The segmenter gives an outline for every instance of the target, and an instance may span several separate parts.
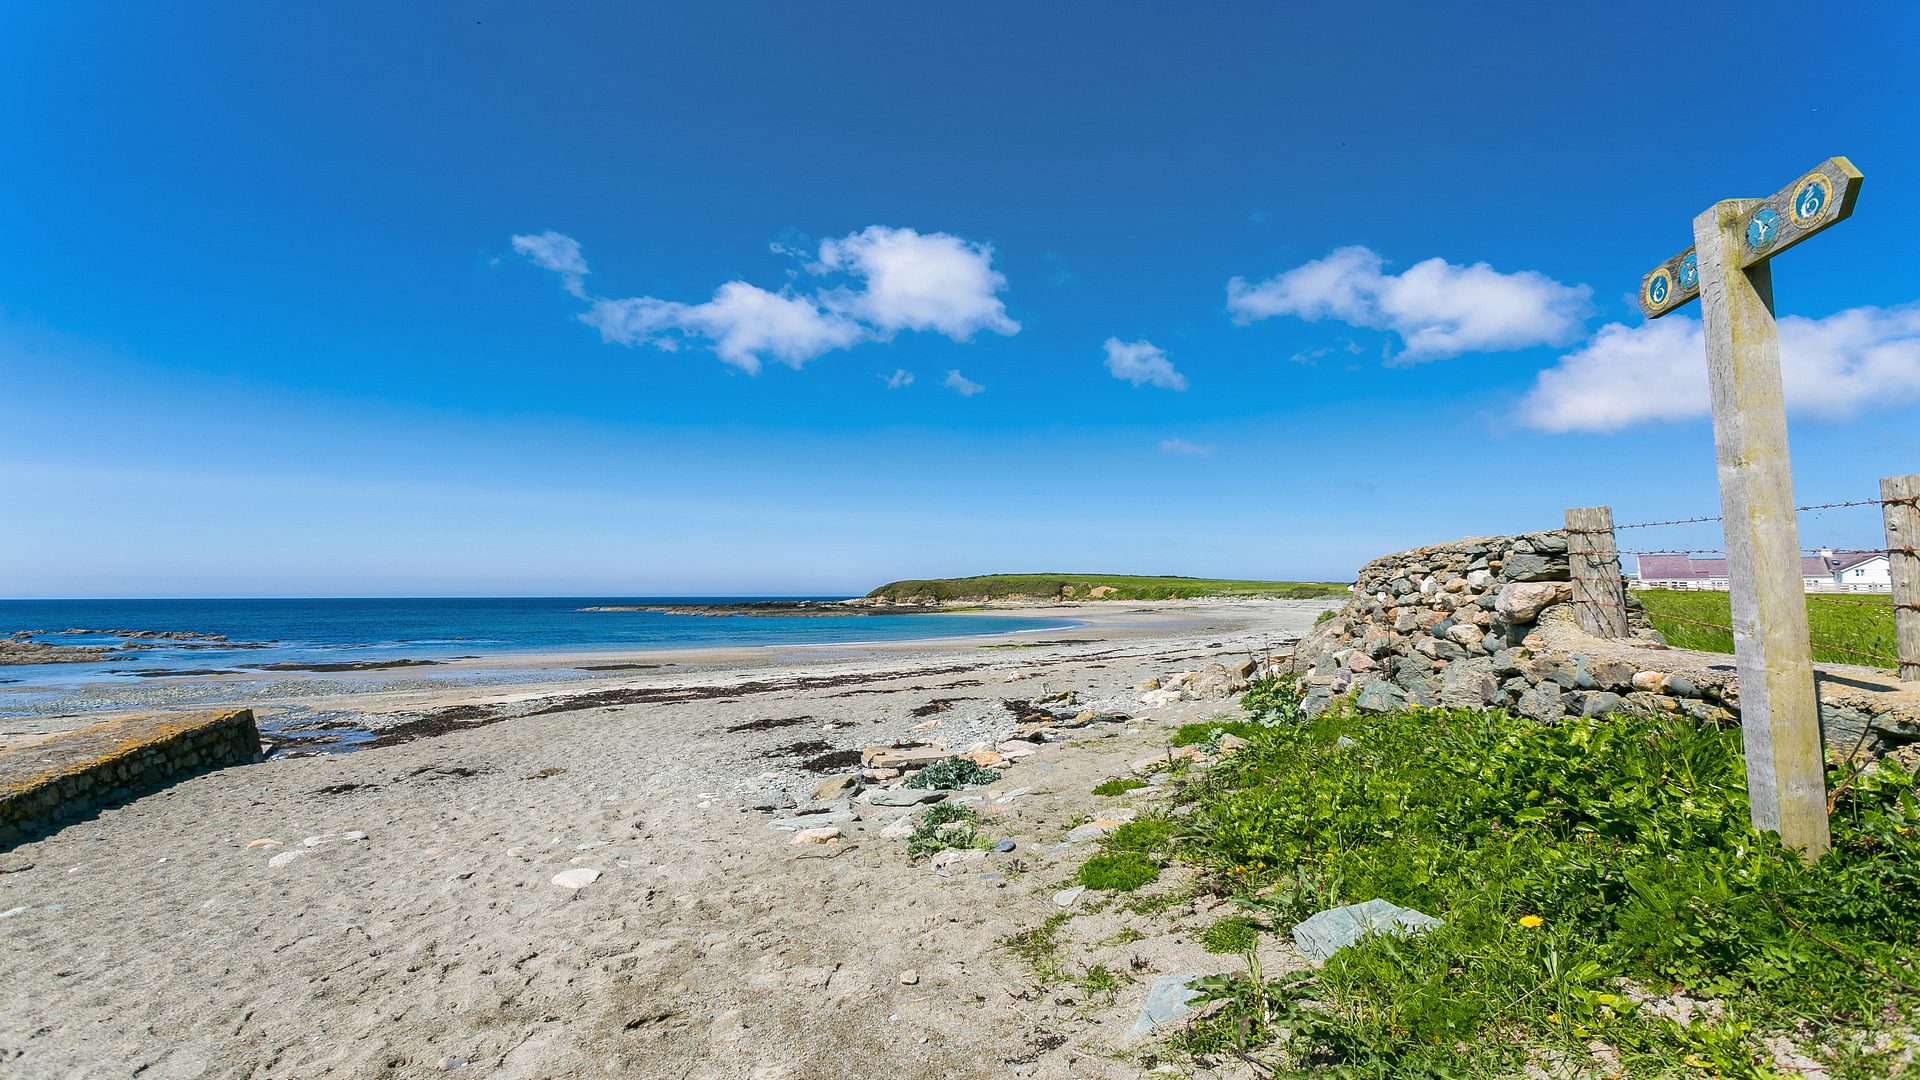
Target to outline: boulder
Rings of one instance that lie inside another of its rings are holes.
[[[819,802],[831,802],[847,798],[859,791],[862,785],[861,779],[854,775],[844,775],[824,781],[815,787],[811,793],[812,800]]]
[[[1381,713],[1394,711],[1404,706],[1406,693],[1398,687],[1382,680],[1372,679],[1361,684],[1355,699],[1355,707],[1362,711]]]
[[[1523,716],[1542,721],[1556,720],[1564,716],[1565,710],[1559,686],[1554,683],[1546,682],[1529,689],[1521,695],[1514,708]]]
[[[1521,579],[1502,586],[1495,601],[1495,610],[1510,623],[1522,625],[1534,622],[1544,608],[1571,600],[1571,584],[1563,581],[1532,581]]]

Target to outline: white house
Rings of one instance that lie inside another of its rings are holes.
[[[1802,557],[1803,586],[1809,592],[1885,592],[1891,590],[1890,559],[1885,551],[1841,551],[1822,549],[1818,554]],[[1731,586],[1725,558],[1706,559],[1672,555],[1639,556],[1635,587],[1723,591]]]

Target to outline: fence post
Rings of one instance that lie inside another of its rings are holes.
[[[1899,680],[1920,682],[1920,474],[1882,478],[1880,487],[1891,576]]]
[[[1623,638],[1629,635],[1621,568],[1616,548],[1613,521],[1610,506],[1571,508],[1565,511],[1574,612],[1577,623],[1587,633],[1604,638]]]

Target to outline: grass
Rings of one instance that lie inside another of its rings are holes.
[[[1893,667],[1896,650],[1891,596],[1874,594],[1806,595],[1814,659],[1820,662]],[[1674,647],[1725,653],[1733,652],[1732,631],[1718,628],[1731,624],[1729,593],[1650,589],[1634,591],[1655,626]]]
[[[1281,1070],[1316,1076],[1508,1076],[1558,1061],[1551,1074],[1776,1077],[1766,1039],[1784,1036],[1839,1078],[1888,1075],[1920,1005],[1920,778],[1893,762],[1854,782],[1836,799],[1833,851],[1811,866],[1749,826],[1740,733],[1673,717],[1569,718],[1550,728],[1497,712],[1423,710],[1382,716],[1341,712],[1256,731],[1248,745],[1187,790],[1192,820],[1175,835],[1176,853],[1218,891],[1238,895],[1263,924],[1284,928],[1323,907],[1382,898],[1443,918],[1444,927],[1415,938],[1372,937],[1286,985],[1248,975],[1211,981],[1205,992],[1226,1005],[1181,1044],[1197,1056],[1255,1049]],[[1677,995],[1713,1003],[1685,1023],[1661,1014]],[[1592,1046],[1618,1058],[1601,1065]],[[1343,734],[1357,745],[1332,749]]]
[[[1173,747],[1208,746],[1215,742],[1220,734],[1231,734],[1241,738],[1249,738],[1264,726],[1254,721],[1215,718],[1209,720],[1184,724],[1177,729],[1170,740]]]
[[[1091,793],[1097,796],[1112,797],[1149,786],[1145,781],[1135,778],[1115,778],[1104,781],[1093,788]]]
[[[1120,851],[1094,856],[1078,867],[1077,882],[1090,889],[1113,892],[1132,892],[1156,881],[1160,874],[1160,867],[1153,859],[1143,853],[1132,851]]]
[[[1231,916],[1217,921],[1208,927],[1201,935],[1201,945],[1208,953],[1235,955],[1251,952],[1257,945],[1261,927],[1252,919],[1246,916]]]
[[[1058,962],[1059,943],[1058,938],[1059,931],[1072,917],[1072,913],[1063,911],[1050,915],[1040,926],[1014,934],[1006,940],[1005,945],[1015,956],[1025,962],[1036,978],[1042,985],[1064,980],[1065,975]]]
[[[1261,597],[1299,599],[1344,598],[1350,594],[1346,583],[1261,581],[1160,576],[1057,574],[1003,574],[955,578],[895,581],[872,590],[867,597],[896,600],[975,601],[1021,597],[1043,599],[1102,599],[1130,601],[1216,597]],[[1113,590],[1097,598],[1090,595],[1097,588]]]

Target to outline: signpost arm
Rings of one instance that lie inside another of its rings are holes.
[[[1759,260],[1746,270],[1746,218],[1762,200],[1727,200],[1710,207],[1694,220],[1716,449],[1731,585],[1731,602],[1752,823],[1760,830],[1777,832],[1786,844],[1815,859],[1830,847],[1823,752],[1795,514],[1769,262]]]

